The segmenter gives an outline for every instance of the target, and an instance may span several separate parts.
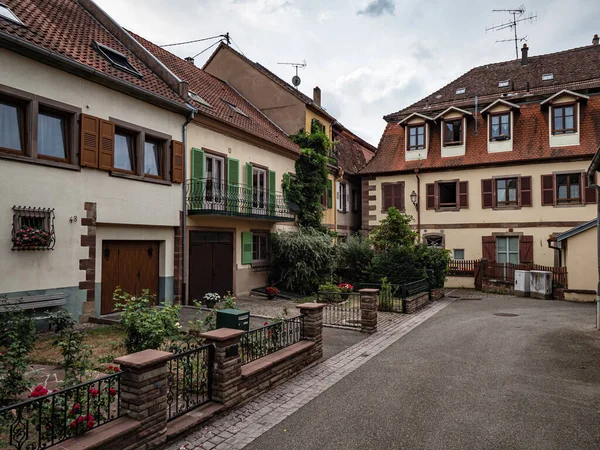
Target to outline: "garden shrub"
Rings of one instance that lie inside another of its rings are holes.
[[[337,246],[337,250],[336,273],[345,281],[353,284],[368,283],[370,266],[375,253],[371,241],[360,234],[352,235],[346,242],[340,242]]]
[[[411,246],[415,244],[418,234],[410,228],[410,224],[413,220],[412,216],[400,213],[398,209],[394,207],[390,207],[385,219],[381,220],[379,226],[370,233],[369,237],[377,249],[383,251],[387,249],[399,246]]]
[[[326,284],[320,285],[318,289],[319,293],[319,301],[332,302],[338,302],[342,299],[341,295],[342,290],[335,284],[331,282],[327,282]]]
[[[64,309],[61,309],[53,313],[49,314],[48,318],[49,326],[54,328],[55,333],[60,333],[66,330],[72,330],[77,322],[74,316]]]
[[[0,406],[14,404],[16,397],[30,387],[25,375],[28,364],[28,354],[33,350],[35,339],[35,324],[33,319],[20,309],[7,306],[5,299],[0,301],[3,311],[0,316]]]
[[[416,280],[421,279],[425,277],[425,267],[421,265],[413,246],[397,246],[388,248],[384,251],[376,253],[373,259],[370,272],[370,279],[375,283],[380,283],[384,277],[388,279],[391,284],[404,284]]]
[[[277,284],[287,290],[304,294],[314,293],[320,284],[331,280],[334,267],[334,259],[335,251],[331,239],[328,235],[309,228],[302,228],[298,231],[283,231],[273,234],[272,243],[272,260],[271,279]]]
[[[90,360],[92,353],[92,346],[84,344],[85,334],[80,331],[74,331],[67,328],[61,332],[58,342],[58,345],[61,350],[62,355],[64,359],[61,365],[65,371],[64,382],[64,387],[71,387],[86,381],[87,372],[92,369],[92,364]]]
[[[415,249],[417,256],[420,265],[432,270],[432,278],[429,280],[433,288],[439,288],[443,287],[445,282],[449,263],[451,259],[449,250],[436,247],[431,247],[424,244],[418,244]]]
[[[117,288],[113,295],[117,308],[120,313],[120,322],[127,334],[125,346],[129,354],[149,349],[159,349],[166,340],[179,335],[179,305],[166,305],[159,308],[154,306],[155,295],[150,295],[148,289],[144,290],[140,296],[133,296]]]

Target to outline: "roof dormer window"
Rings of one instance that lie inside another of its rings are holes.
[[[463,88],[458,88],[456,89],[456,93],[457,95],[462,94],[464,94],[466,92],[466,88],[462,87]]]
[[[510,86],[509,85],[509,80],[498,81],[498,87],[502,88]]]
[[[134,68],[125,55],[111,48],[99,43],[95,41],[94,42],[95,47],[100,54],[114,66],[123,71],[131,74],[140,78],[142,78],[142,74]]]
[[[542,81],[550,81],[554,79],[554,77],[553,73],[542,74]]]
[[[12,12],[8,6],[2,3],[0,3],[0,17],[1,17],[10,21],[16,23],[20,25],[24,25],[18,17]]]

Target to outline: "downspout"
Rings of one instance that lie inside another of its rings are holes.
[[[548,247],[558,252],[559,260],[559,267],[563,266],[562,265],[562,248],[561,248],[557,246],[552,246],[551,244],[557,241],[552,238],[550,238],[546,241],[548,242]]]
[[[420,201],[420,183],[419,170],[415,168],[415,174],[417,181],[417,202],[416,206],[417,212],[417,230],[419,242],[421,239],[420,230],[421,226],[420,209],[421,202]]]
[[[182,259],[182,281],[181,304],[186,306],[187,294],[187,261],[186,254],[187,232],[187,154],[187,126],[193,119],[195,114],[192,110],[183,126],[183,144],[184,148],[183,163],[183,167],[184,181],[182,185],[182,209],[183,213],[182,224],[182,247],[181,251]]]
[[[588,183],[589,187],[595,188],[597,192],[597,222],[596,226],[597,234],[597,256],[598,260],[597,264],[598,276],[597,292],[596,301],[597,306],[596,315],[596,329],[600,331],[600,186],[594,183],[594,172],[588,171],[587,175],[588,179]]]

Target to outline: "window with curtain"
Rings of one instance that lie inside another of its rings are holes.
[[[510,112],[505,114],[499,114],[490,116],[490,138],[493,140],[502,140],[510,138]]]
[[[17,105],[2,101],[0,101],[0,148],[10,150],[19,151],[19,152],[23,151],[23,109],[17,106]]]
[[[568,174],[556,175],[556,187],[557,203],[580,203],[582,199],[581,192],[581,173],[574,173],[572,174]]]
[[[66,142],[67,128],[65,117],[41,111],[38,115],[38,144],[37,151],[39,156],[60,160],[67,160],[67,146]]]
[[[144,174],[153,176],[160,177],[162,168],[161,165],[161,145],[157,140],[146,139],[144,146]]]
[[[131,172],[135,172],[135,138],[130,134],[118,130],[115,132],[114,153],[114,168],[117,169]]]
[[[269,258],[268,249],[268,233],[261,233],[253,232],[253,262],[267,262]]]
[[[506,263],[519,264],[519,236],[502,236],[496,238],[497,262],[502,263]]]
[[[496,198],[498,206],[503,206],[518,205],[518,195],[517,197],[518,182],[517,178],[509,178],[505,179],[496,179]]]
[[[553,134],[567,134],[576,132],[575,119],[575,105],[566,105],[564,106],[556,106],[552,107],[553,119]]]

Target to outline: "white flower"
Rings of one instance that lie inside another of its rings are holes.
[[[174,325],[178,328],[182,328],[182,325],[178,322]]]

